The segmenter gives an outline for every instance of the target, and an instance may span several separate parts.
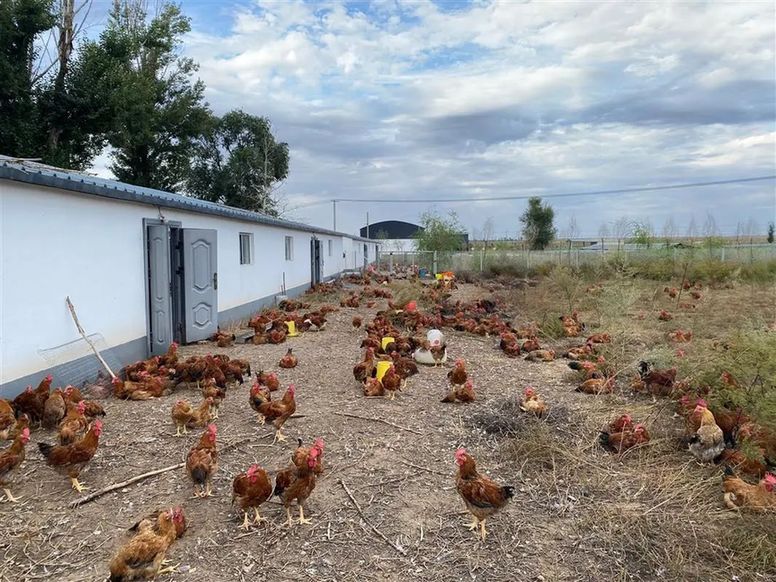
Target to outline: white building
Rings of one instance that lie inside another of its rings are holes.
[[[186,343],[208,338],[221,325],[250,316],[263,306],[274,303],[278,295],[298,296],[316,282],[330,279],[347,270],[359,269],[374,261],[378,242],[169,193],[0,156],[0,396],[11,396],[52,372],[56,384],[79,383],[94,376],[101,367],[76,329],[64,299],[70,296],[81,324],[111,366],[118,366],[165,351],[173,339]]]

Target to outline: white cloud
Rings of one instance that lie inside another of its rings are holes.
[[[271,118],[279,138],[291,143],[291,175],[283,188],[291,206],[334,197],[389,198],[505,195],[526,191],[549,192],[605,189],[637,184],[694,181],[773,173],[776,136],[773,132],[776,8],[768,3],[586,3],[486,1],[444,10],[431,1],[386,0],[354,8],[339,2],[282,1],[240,4],[226,33],[201,25],[188,36],[185,51],[200,63],[209,101],[218,113],[236,107]],[[555,203],[562,221],[575,211],[582,230],[596,231],[598,222],[625,213],[653,213],[653,222],[661,225],[667,212],[684,218],[707,207],[732,214],[773,212],[773,184],[758,183],[733,189],[754,202],[745,208],[730,206],[729,191],[705,190],[674,197],[666,194],[578,200],[565,198]],[[521,203],[448,205],[466,212],[467,225],[479,226],[489,214],[497,221],[497,230],[514,230]],[[373,217],[415,219],[423,206],[392,204],[372,208]],[[362,224],[364,206],[342,204],[338,227],[352,229]],[[307,219],[329,225],[328,212],[300,210]]]

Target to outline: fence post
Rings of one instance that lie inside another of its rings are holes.
[[[436,275],[437,273],[437,251],[433,251],[433,262],[432,266],[433,274]]]
[[[390,253],[389,256],[389,273],[393,273],[393,253]]]
[[[483,270],[483,269],[484,249],[481,249],[480,256],[480,272],[484,271]]]
[[[725,248],[723,245],[721,248],[721,261],[724,262],[725,260]]]

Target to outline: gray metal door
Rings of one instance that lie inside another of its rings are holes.
[[[218,321],[217,292],[217,231],[202,229],[183,229],[183,264],[185,319],[185,342],[189,343],[208,338],[217,331]]]
[[[313,287],[321,282],[321,241],[315,238],[311,238],[311,280]]]
[[[149,225],[147,229],[148,261],[148,288],[150,319],[150,349],[152,355],[164,354],[172,341],[172,317],[170,283],[171,279],[170,268],[170,245],[169,230],[166,225]]]

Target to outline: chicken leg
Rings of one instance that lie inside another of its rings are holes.
[[[261,517],[259,512],[259,508],[258,507],[254,507],[254,514],[255,516],[253,522],[255,524],[259,524],[263,521],[266,521],[265,518]]]
[[[273,444],[277,442],[284,442],[288,439],[282,434],[281,429],[278,429],[275,434],[275,436],[273,440]]]
[[[473,521],[467,524],[467,528],[471,531],[472,531],[478,528],[480,523],[478,518],[475,516],[471,516],[473,517]]]
[[[71,484],[73,489],[80,493],[81,492],[88,488],[81,484],[77,478],[75,477],[71,477]]]
[[[244,519],[241,528],[247,531],[248,530],[250,529],[250,526],[248,518],[248,512],[244,510]]]
[[[480,523],[481,540],[484,541],[487,535],[487,531],[485,527],[485,519],[483,519]]]
[[[302,505],[300,505],[299,508],[299,515],[300,513],[299,520],[299,524],[311,524],[312,522],[311,520],[307,519],[305,519],[304,514],[304,509]]]
[[[286,507],[287,517],[286,525],[290,527],[292,527],[295,523],[292,517],[291,511],[290,507]]]
[[[166,567],[158,570],[156,575],[159,575],[173,573],[177,573],[180,563],[175,565]],[[162,563],[163,564],[169,563],[169,560],[163,560]]]
[[[3,488],[3,491],[5,495],[9,502],[14,503],[18,502],[21,497],[14,497],[11,492],[8,488]]]
[[[260,414],[258,416],[258,421],[260,426],[262,426],[265,424],[266,420],[264,416]]]

